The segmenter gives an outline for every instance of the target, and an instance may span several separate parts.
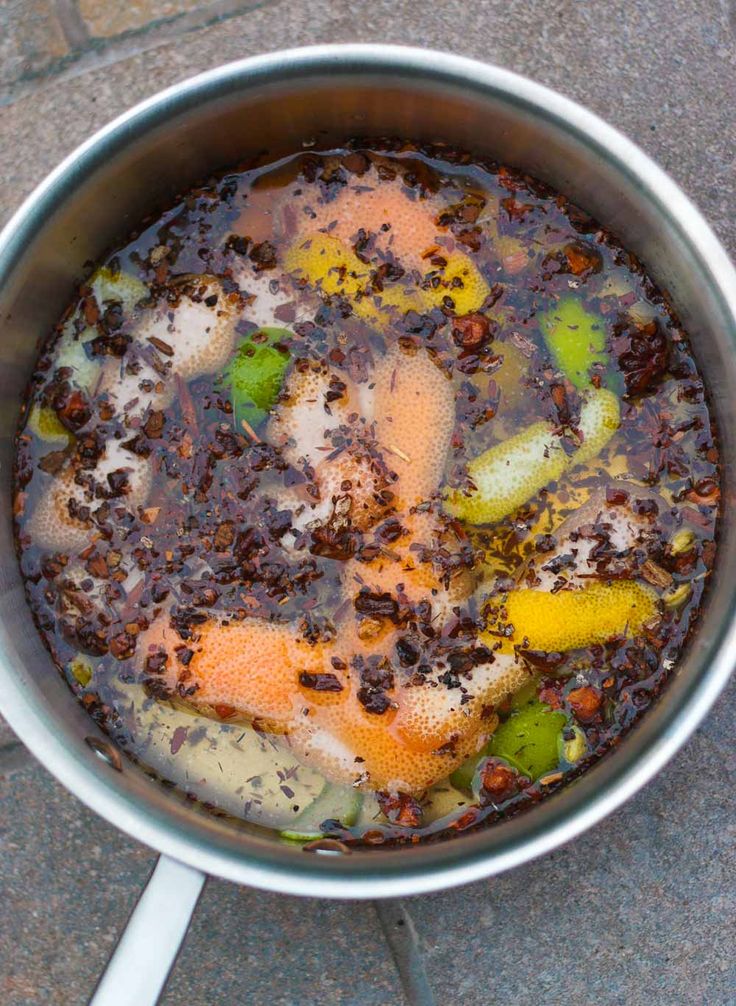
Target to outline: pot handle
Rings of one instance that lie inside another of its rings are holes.
[[[172,968],[200,896],[206,877],[201,872],[162,855],[159,859],[98,984],[88,1006],[155,1006]]]

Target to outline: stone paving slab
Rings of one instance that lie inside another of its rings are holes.
[[[13,746],[18,743],[13,732],[8,724],[0,716],[0,752],[7,746]]]
[[[227,20],[248,10],[262,6],[271,0],[122,0],[0,0],[0,53],[4,58],[0,65],[0,106],[10,103],[21,94],[34,93],[38,86],[53,86],[60,77],[77,75],[93,68],[112,64],[140,51],[154,49],[211,24]]]
[[[156,858],[149,850],[127,839],[95,817],[72,798],[33,761],[9,767],[0,756],[0,846],[2,861],[2,910],[0,914],[0,1001],[6,1006],[76,1006],[85,1002],[105,961],[113,947],[122,921],[130,912]]]
[[[5,1006],[81,1006],[85,1003],[156,860],[153,853],[117,832],[72,798],[32,759],[10,767],[0,754],[0,804],[3,808],[0,841],[3,910],[0,914],[0,1002]],[[163,1002],[167,1006],[248,1002],[288,1006],[293,1003],[338,1003],[373,1006],[402,1001],[394,968],[371,905],[286,898],[210,880],[200,902],[190,933]]]
[[[129,0],[79,0],[78,7],[83,20],[91,35],[98,37],[110,37],[128,31],[142,28],[152,23],[205,6],[198,0]]]
[[[597,110],[643,146],[686,188],[734,254],[736,191],[736,8],[725,0],[580,4],[569,0],[493,0],[472,5],[450,0],[420,7],[410,0],[376,0],[368,6],[318,0],[279,0],[205,28],[175,17],[166,32],[140,26],[126,49],[107,41],[30,83],[36,90],[0,109],[0,223],[58,160],[98,127],[139,99],[200,70],[231,59],[284,46],[335,41],[400,42],[451,49],[524,72]],[[640,1006],[699,1003],[721,1006],[734,1003],[733,925],[735,892],[734,738],[736,686],[732,685],[700,731],[658,779],[617,814],[563,850],[498,879],[407,903],[416,922],[437,1000],[524,1006],[536,1002]],[[5,1006],[73,1006],[84,1002],[154,861],[154,855],[97,819],[30,761],[0,722],[0,1002]],[[220,1003],[364,1004],[401,1002],[399,984],[370,906],[282,898],[211,881],[165,996],[165,1005],[216,1006]],[[0,86],[19,70],[17,20],[44,6],[40,0],[0,0]],[[74,0],[56,0],[74,44]],[[48,30],[57,38],[53,11],[41,25],[39,53]],[[238,5],[219,2],[212,7],[231,14]],[[189,0],[170,0],[177,10]]]
[[[585,5],[568,0],[551,6],[543,0],[499,0],[470,4],[448,0],[419,11],[414,0],[376,0],[368,5],[353,6],[331,0],[280,0],[143,52],[116,63],[53,80],[35,94],[0,110],[0,135],[13,141],[0,144],[0,221],[61,157],[110,118],[157,90],[218,63],[282,47],[340,41],[378,41],[441,48],[493,62],[531,76],[594,109],[643,146],[694,198],[734,253],[736,246],[733,216],[736,157],[736,29],[732,4],[711,0],[694,6],[688,0],[624,3],[610,0]],[[64,129],[59,129],[55,109],[64,109]]]
[[[52,3],[47,0],[0,0],[0,88],[25,75],[39,70],[69,52],[68,44]]]

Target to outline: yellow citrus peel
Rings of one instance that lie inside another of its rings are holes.
[[[491,617],[482,636],[486,645],[492,647],[502,639],[501,652],[512,652],[514,647],[543,652],[563,652],[603,643],[618,636],[638,634],[646,623],[658,618],[658,597],[651,588],[635,581],[615,581],[611,584],[592,580],[589,585],[579,590],[564,590],[554,593],[531,589],[511,591],[498,614]]]
[[[442,305],[447,297],[451,298],[455,314],[462,315],[479,309],[489,293],[489,286],[468,256],[456,252],[448,255],[446,267],[431,272],[439,281],[426,287],[407,285],[405,277],[393,284],[386,283],[381,291],[375,290],[372,282],[373,268],[364,262],[347,246],[331,235],[315,232],[306,236],[302,235],[287,251],[284,258],[284,269],[330,296],[339,295],[348,299],[356,315],[368,321],[378,322],[392,309],[402,314],[412,309],[421,313]]]
[[[576,465],[590,462],[603,448],[620,425],[620,408],[616,395],[604,389],[596,389],[587,394],[582,407],[579,425],[583,438],[581,446],[569,456],[563,449],[559,437],[548,423],[535,423],[515,435],[484,452],[468,464],[468,474],[475,487],[475,491],[452,490],[446,495],[445,508],[454,516],[474,524],[494,523],[514,512],[547,485],[560,479],[566,471]]]

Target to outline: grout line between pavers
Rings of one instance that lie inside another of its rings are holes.
[[[399,977],[407,1006],[436,1006],[436,1001],[430,986],[425,967],[424,958],[419,945],[419,938],[412,918],[404,901],[397,899],[372,902],[386,941],[391,952]]]
[[[70,49],[75,50],[84,48],[90,43],[90,36],[85,22],[80,13],[75,0],[53,0],[54,7],[56,15]]]
[[[56,0],[58,13],[68,44],[73,45],[68,33],[84,30],[85,38],[74,45],[74,51],[51,62],[41,69],[24,74],[0,92],[0,108],[51,86],[58,82],[74,78],[92,70],[100,69],[144,52],[166,45],[191,32],[217,24],[279,2],[279,0],[219,0],[197,10],[154,21],[138,29],[134,29],[109,38],[90,37],[83,22],[75,28],[71,14],[67,22],[59,12],[63,9],[71,9],[75,0]]]

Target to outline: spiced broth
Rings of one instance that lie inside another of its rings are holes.
[[[84,706],[130,756],[204,805],[303,843],[322,835],[370,845],[447,834],[516,813],[565,786],[616,744],[664,687],[694,627],[714,558],[719,495],[717,440],[702,379],[679,320],[638,262],[581,210],[532,178],[447,148],[383,141],[238,167],[192,190],[97,265],[42,348],[17,438],[16,523],[19,558],[33,615],[51,655]]]

